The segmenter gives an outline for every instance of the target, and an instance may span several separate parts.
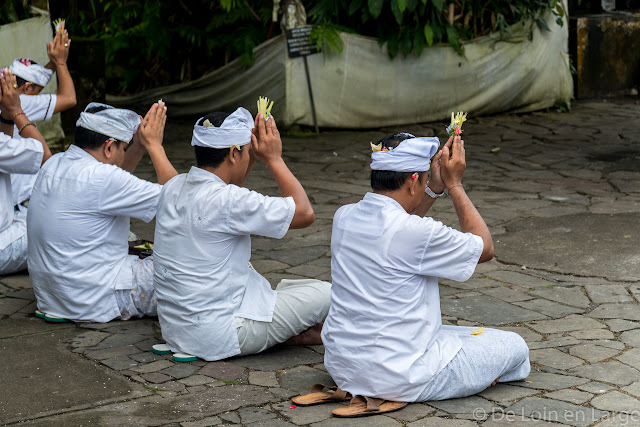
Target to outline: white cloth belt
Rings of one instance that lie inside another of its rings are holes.
[[[402,141],[398,146],[388,151],[377,151],[372,153],[371,170],[382,170],[400,172],[421,172],[430,170],[430,159],[437,152],[439,145],[439,139],[436,137],[414,137]]]
[[[16,58],[8,69],[18,77],[41,86],[46,86],[53,74],[53,70],[48,69],[36,62],[28,58]]]
[[[240,107],[224,120],[220,127],[210,126],[205,126],[197,124],[204,118],[200,118],[195,124],[191,144],[195,146],[214,148],[228,148],[234,145],[241,146],[245,145],[251,142],[251,131],[254,126],[254,120],[250,112],[244,108]]]
[[[82,127],[121,141],[130,142],[139,127],[140,121],[138,114],[130,110],[122,109],[118,109],[105,104],[92,102],[85,108],[85,112],[80,113],[80,117],[76,123],[76,127]],[[90,113],[86,112],[89,108],[105,106],[107,109],[94,113]]]

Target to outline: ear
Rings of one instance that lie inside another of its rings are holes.
[[[413,174],[408,178],[409,182],[409,186],[408,186],[411,196],[415,195],[416,189],[418,185],[420,175],[417,172]]]
[[[115,141],[112,139],[106,139],[103,145],[103,152],[104,156],[108,159],[111,159],[115,152]]]
[[[234,147],[230,147],[228,155],[228,158],[232,165],[235,165],[239,158],[240,153],[238,153],[236,149]]]

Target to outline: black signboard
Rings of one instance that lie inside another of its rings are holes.
[[[304,27],[286,30],[286,37],[288,49],[288,53],[290,58],[305,56],[317,53],[319,53],[319,51],[316,44],[310,41],[310,34],[313,29],[313,25]]]

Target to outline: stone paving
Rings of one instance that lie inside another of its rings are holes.
[[[314,383],[334,384],[323,366],[323,346],[280,346],[260,355],[210,362],[174,363],[169,357],[152,354],[151,345],[162,341],[156,318],[104,324],[49,324],[34,317],[35,299],[27,274],[0,277],[0,379],[0,424],[67,425],[160,425],[189,427],[223,425],[279,426],[294,425],[335,426],[534,426],[544,424],[586,426],[640,425],[640,138],[639,101],[622,100],[577,102],[570,113],[548,112],[473,118],[464,126],[468,165],[463,184],[495,236],[496,260],[480,265],[467,283],[440,280],[443,323],[490,326],[519,333],[530,345],[533,370],[528,380],[498,385],[470,398],[410,405],[399,412],[367,418],[344,420],[330,417],[337,404],[293,408],[288,398],[305,391]],[[369,189],[369,142],[401,129],[417,134],[443,136],[443,122],[361,132],[333,131],[316,136],[285,136],[285,160],[304,185],[314,205],[317,221],[307,229],[291,231],[281,240],[254,237],[252,263],[273,285],[281,279],[311,277],[330,281],[330,239],[332,215],[339,206],[359,200]],[[192,164],[189,120],[169,121],[165,144],[170,157],[181,173]],[[246,186],[273,195],[278,188],[267,170],[259,164]],[[440,199],[429,214],[454,227],[459,226],[451,201]],[[153,239],[153,225],[132,220],[132,230],[145,239]],[[155,178],[147,158],[136,172],[142,177]]]

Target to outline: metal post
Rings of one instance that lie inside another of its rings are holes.
[[[318,126],[317,121],[315,106],[312,90],[310,79],[310,76],[308,67],[307,56],[305,56],[307,55],[303,56],[305,70],[307,81],[309,93],[311,105],[313,119],[316,133],[317,134],[319,135],[319,130]]]

